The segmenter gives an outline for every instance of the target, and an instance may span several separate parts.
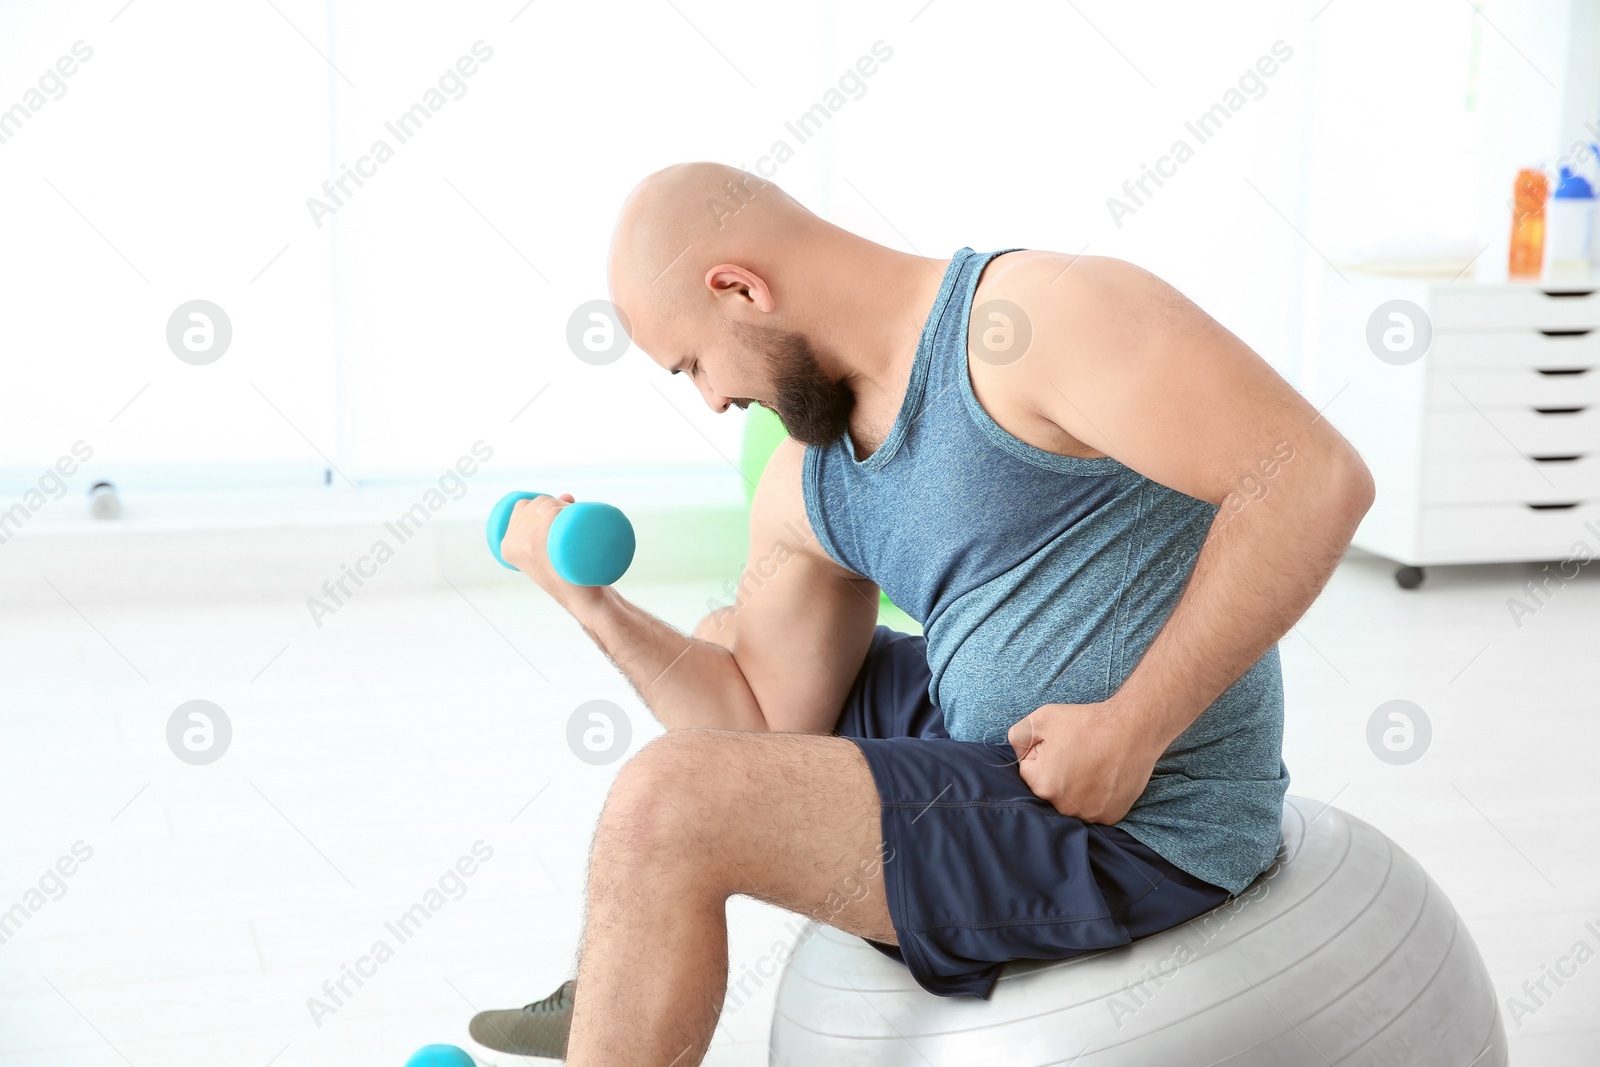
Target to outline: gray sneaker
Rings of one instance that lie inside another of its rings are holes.
[[[550,996],[518,1009],[493,1010],[475,1014],[469,1025],[469,1034],[474,1041],[493,1051],[523,1056],[542,1057],[560,1060],[565,1058],[575,996],[575,980],[567,980]]]

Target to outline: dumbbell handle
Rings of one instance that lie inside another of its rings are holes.
[[[603,586],[612,584],[624,574],[631,563],[635,549],[635,534],[631,524],[623,512],[609,504],[585,501],[569,504],[560,509],[550,528],[546,547],[553,566],[559,576],[570,584],[585,586]],[[492,509],[487,520],[486,533],[491,555],[505,567],[516,569],[501,556],[501,548],[514,508],[519,501],[547,495],[535,492],[513,492],[503,497]]]

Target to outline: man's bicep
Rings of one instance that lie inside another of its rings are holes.
[[[877,622],[877,587],[850,573],[826,555],[812,531],[804,508],[800,472],[803,446],[785,440],[770,460],[752,502],[750,550],[738,592],[733,653],[771,731],[821,733],[830,732],[862,663]]]

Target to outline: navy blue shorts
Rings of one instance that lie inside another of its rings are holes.
[[[879,626],[865,662],[847,698],[835,733],[856,742],[869,764],[882,804],[883,869],[889,912],[900,946],[869,943],[907,966],[920,987],[939,995],[988,997],[1004,962],[1020,959],[1058,959],[1119,946],[1190,920],[1229,900],[1230,893],[1178,869],[1120,828],[1088,824],[1060,813],[1032,793],[1020,775],[1012,747],[950,740],[940,710],[931,702],[924,640]]]

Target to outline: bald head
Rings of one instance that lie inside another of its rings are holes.
[[[608,260],[608,287],[635,344],[664,368],[688,374],[715,411],[757,400],[777,412],[791,435],[808,443],[827,443],[844,434],[855,398],[814,337],[815,325],[836,304],[827,288],[842,243],[866,243],[817,217],[773,183],[731,166],[699,162],[674,165],[649,175],[632,190],[619,213]]]
[[[648,176],[629,193],[619,214],[607,264],[611,297],[634,344],[660,367],[686,375],[715,412],[756,400],[780,416],[790,436],[806,444],[829,445],[850,430],[858,395],[864,399],[860,417],[875,426],[892,421],[900,407],[919,340],[949,263],[890,249],[817,217],[769,180],[719,163],[678,163]]]
[[[707,310],[706,272],[727,261],[761,273],[775,269],[774,253],[826,225],[774,183],[740,169],[716,163],[698,162],[669,166],[646,177],[628,194],[618,218],[609,255],[608,272],[613,301],[635,319],[674,318]]]

